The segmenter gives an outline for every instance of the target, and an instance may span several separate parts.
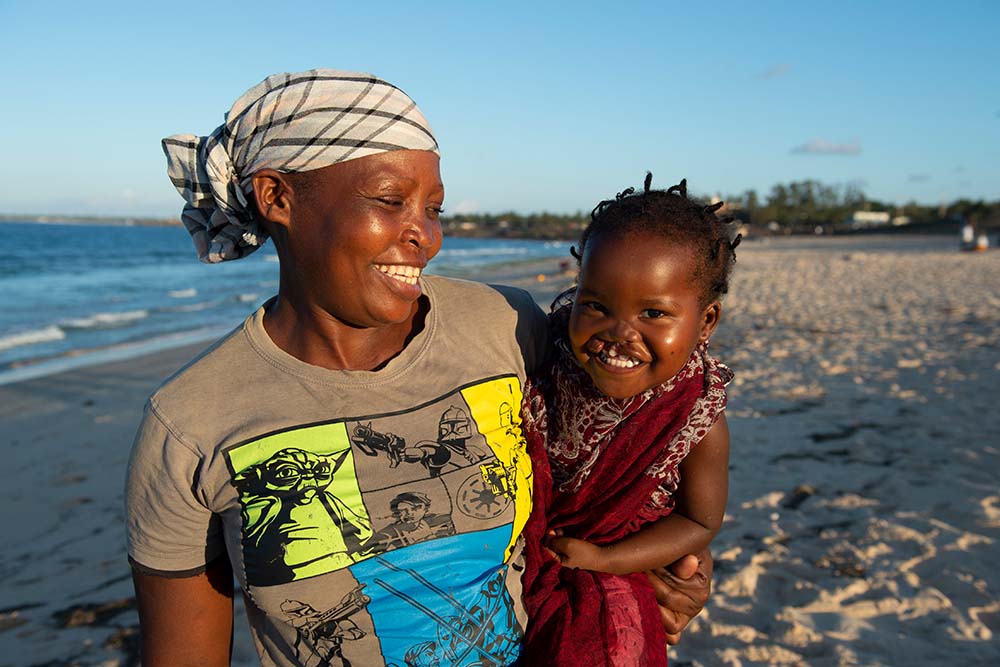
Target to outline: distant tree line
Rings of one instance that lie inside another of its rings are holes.
[[[870,198],[856,185],[832,186],[811,179],[775,185],[764,197],[751,189],[738,194],[722,197],[728,206],[723,210],[748,227],[752,235],[800,233],[815,233],[817,227],[822,227],[825,233],[842,233],[854,231],[852,217],[856,211],[886,212],[902,230],[956,232],[959,226],[967,221],[983,229],[1000,228],[1000,200],[993,201],[961,199],[946,205],[923,205],[913,202],[897,205]],[[552,239],[576,239],[589,220],[588,213],[558,214],[546,212],[534,214],[521,214],[511,211],[500,213],[479,213],[442,216],[442,224],[446,234],[459,236]]]
[[[912,201],[901,205],[889,203],[867,197],[856,185],[830,186],[811,179],[773,186],[767,196],[763,198],[753,189],[725,198],[732,215],[755,228],[775,223],[782,232],[813,232],[818,225],[831,232],[852,231],[852,215],[858,211],[882,211],[906,226],[953,226],[967,221],[984,228],[1000,227],[1000,200],[993,201],[961,199],[946,205],[922,205]]]
[[[453,236],[526,238],[550,240],[574,239],[578,237],[589,220],[589,215],[579,212],[572,214],[558,214],[546,212],[534,214],[520,214],[513,212],[501,213],[475,213],[441,217],[444,233]]]
[[[832,186],[813,180],[802,180],[773,186],[765,196],[751,190],[722,197],[728,206],[721,212],[734,216],[753,235],[804,233],[814,234],[816,227],[823,227],[824,233],[841,233],[852,231],[852,216],[857,211],[879,211],[887,213],[898,222],[907,221],[897,229],[905,231],[956,233],[962,224],[968,221],[981,230],[1000,230],[1000,200],[994,201],[960,199],[946,205],[922,205],[914,202],[898,205],[869,198],[856,185]],[[454,236],[526,238],[553,240],[576,240],[589,220],[589,212],[559,214],[547,212],[524,214],[509,211],[500,213],[474,213],[442,216],[442,226],[446,234]],[[48,216],[0,213],[0,221],[91,223],[130,225],[180,225],[180,220],[130,217]],[[698,198],[711,201],[712,197]]]

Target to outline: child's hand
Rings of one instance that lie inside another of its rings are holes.
[[[583,569],[606,572],[608,567],[608,555],[606,550],[602,547],[580,539],[561,536],[551,536],[546,540],[547,550],[551,556],[559,560],[562,566],[577,569]]]

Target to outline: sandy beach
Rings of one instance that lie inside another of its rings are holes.
[[[759,240],[740,246],[734,283],[712,348],[736,373],[728,407],[732,436],[731,490],[726,522],[716,542],[716,588],[709,604],[670,654],[672,666],[1000,665],[1000,547],[1000,409],[1000,252],[959,253],[952,237],[857,237]],[[121,489],[130,444],[146,395],[199,349],[197,345],[0,386],[5,483],[0,491],[0,517],[14,529],[0,547],[0,573],[5,582],[0,610],[0,666],[137,666],[137,621],[125,555]],[[486,278],[528,288],[544,306],[569,281],[555,261],[519,266]],[[244,619],[238,617],[233,665],[257,664]]]

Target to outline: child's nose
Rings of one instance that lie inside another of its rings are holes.
[[[608,335],[613,341],[620,342],[633,342],[639,340],[639,333],[627,322],[623,320],[617,320],[608,330]]]

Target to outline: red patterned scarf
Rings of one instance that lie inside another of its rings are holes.
[[[525,665],[649,665],[667,665],[665,636],[653,592],[644,574],[616,575],[565,568],[543,552],[541,542],[548,530],[558,529],[567,535],[602,545],[616,542],[672,511],[679,478],[678,467],[685,454],[706,435],[726,405],[725,387],[733,373],[707,353],[707,346],[698,346],[682,370],[668,382],[622,401],[602,395],[574,359],[565,339],[565,318],[555,314],[553,320],[562,322],[556,336],[557,355],[547,370],[528,384],[524,412],[524,427],[534,465],[535,505],[526,530],[524,598],[530,620],[522,654]]]

